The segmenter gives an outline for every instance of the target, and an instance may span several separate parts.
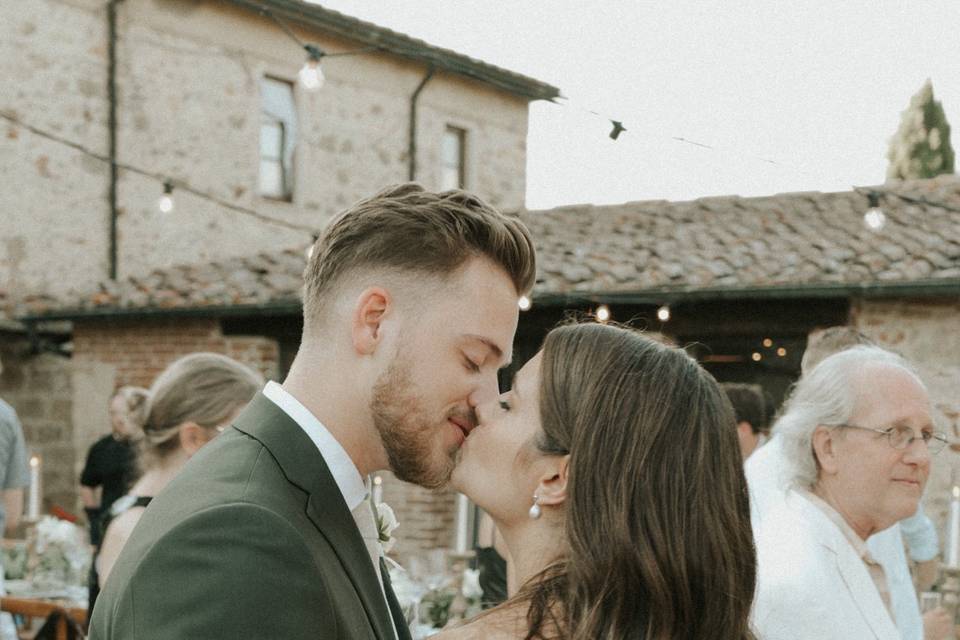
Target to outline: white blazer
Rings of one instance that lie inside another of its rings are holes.
[[[818,508],[798,492],[789,490],[784,503],[772,509],[763,519],[757,538],[758,580],[756,597],[752,614],[752,623],[761,640],[900,640],[900,635],[863,561],[839,528]]]

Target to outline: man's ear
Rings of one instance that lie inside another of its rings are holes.
[[[369,287],[360,293],[354,305],[351,320],[351,334],[353,347],[359,355],[371,355],[382,340],[382,323],[392,306],[392,299],[388,291],[381,287]]]
[[[812,438],[812,445],[815,459],[823,471],[828,474],[832,474],[836,473],[839,467],[839,463],[837,453],[837,441],[838,435],[837,430],[821,425],[815,429]]]
[[[186,452],[188,456],[192,456],[204,445],[211,439],[208,430],[194,422],[185,422],[180,428],[178,435],[182,449]]]
[[[543,506],[559,506],[565,502],[567,495],[569,461],[570,455],[554,457],[550,459],[548,470],[542,476],[537,489],[538,503]]]

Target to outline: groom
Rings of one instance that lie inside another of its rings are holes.
[[[200,451],[147,510],[112,571],[93,612],[90,637],[95,640],[270,639],[409,639],[382,560],[365,478],[372,472],[390,468],[400,479],[429,488],[441,487],[450,476],[456,451],[475,424],[474,407],[497,396],[497,370],[509,363],[518,317],[518,298],[530,290],[535,279],[534,248],[525,226],[465,192],[429,193],[414,183],[391,187],[340,214],[317,241],[305,272],[302,343],[283,386],[270,382],[234,422],[234,426]]]

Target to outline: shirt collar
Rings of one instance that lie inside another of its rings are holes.
[[[802,491],[803,495],[816,507],[827,516],[829,520],[835,524],[840,530],[845,538],[853,547],[861,559],[868,564],[878,564],[872,556],[866,543],[853,529],[840,513],[825,501],[811,491]]]
[[[367,494],[367,488],[356,466],[342,446],[323,424],[297,399],[276,382],[269,381],[262,393],[274,403],[301,427],[315,445],[326,463],[348,507],[352,511],[363,502]]]

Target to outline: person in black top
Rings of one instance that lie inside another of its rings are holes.
[[[147,406],[147,390],[138,387],[124,386],[115,393],[110,402],[111,433],[93,444],[88,453],[86,463],[80,478],[80,493],[89,522],[91,543],[99,546],[102,531],[101,520],[115,501],[126,493],[136,474],[135,461],[135,447],[130,438],[131,424],[139,422]]]

